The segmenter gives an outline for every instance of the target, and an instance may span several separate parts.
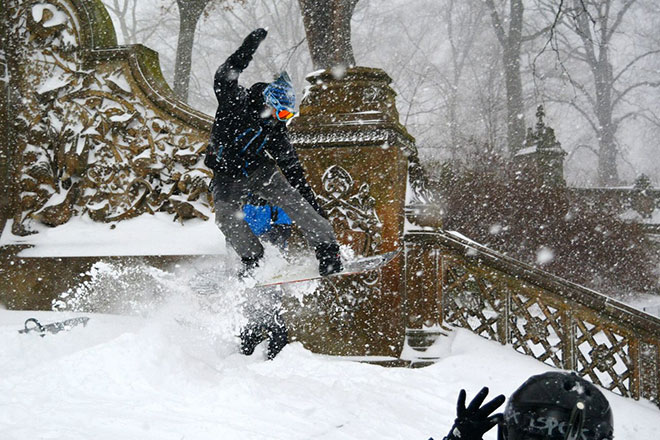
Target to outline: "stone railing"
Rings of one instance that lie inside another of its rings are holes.
[[[648,399],[660,404],[660,320],[605,296],[502,255],[452,233],[442,232],[416,232],[407,235],[407,246],[415,251],[417,259],[437,268],[439,277],[436,282],[427,282],[429,292],[437,292],[436,303],[424,308],[440,315],[438,322],[466,328],[486,338],[498,341],[554,367],[572,370],[607,389],[623,396]],[[418,320],[434,322],[433,313]],[[415,301],[430,303],[431,294]]]

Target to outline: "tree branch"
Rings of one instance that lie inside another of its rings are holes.
[[[612,104],[612,108],[614,108],[628,93],[637,88],[646,86],[649,87],[660,87],[660,81],[642,81],[629,86],[621,92],[617,93],[617,97],[613,100]]]
[[[590,26],[587,20],[590,16],[586,5],[581,0],[582,10],[580,11],[576,11],[574,19],[576,26],[574,30],[575,32],[581,39],[584,47],[588,65],[593,69],[598,64],[598,60],[594,50],[594,41],[592,35]]]
[[[613,24],[610,28],[606,36],[608,43],[612,36],[617,29],[620,24],[621,24],[623,17],[629,9],[637,0],[627,0],[617,14],[617,16]],[[608,1],[608,5],[610,4]]]
[[[619,73],[614,76],[613,81],[614,82],[615,82],[630,68],[636,63],[647,56],[656,54],[660,53],[660,49],[656,50],[649,51],[636,57],[627,64]]]
[[[640,111],[634,110],[636,111],[631,111],[613,120],[613,123],[617,126],[622,122],[627,119],[631,117],[635,117],[640,115]]]
[[[501,45],[504,47],[506,44],[507,37],[503,27],[502,23],[498,14],[493,0],[486,0],[485,2],[491,11],[491,17],[496,36]]]
[[[571,160],[572,156],[580,150],[585,149],[591,152],[596,156],[600,155],[599,154],[597,150],[593,147],[589,145],[585,144],[579,144],[570,152],[566,160],[567,162]]]
[[[594,108],[596,107],[596,101],[594,97],[587,91],[585,85],[577,82],[572,81],[571,83],[576,89],[582,93],[584,97],[588,100],[589,104]]]
[[[598,133],[598,128],[597,123],[593,122],[589,114],[575,103],[574,101],[561,99],[552,98],[547,101],[566,104],[572,107],[580,113],[587,121],[594,131],[594,132]]]

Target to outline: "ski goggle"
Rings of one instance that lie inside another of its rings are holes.
[[[286,121],[292,118],[295,114],[295,113],[286,109],[276,109],[275,112],[277,119],[281,121]]]

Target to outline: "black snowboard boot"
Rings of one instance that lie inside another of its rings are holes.
[[[238,272],[238,278],[242,280],[246,278],[251,277],[254,273],[255,269],[259,266],[260,261],[263,255],[252,257],[242,257],[241,260],[243,264],[243,268]]]
[[[269,329],[269,337],[270,339],[268,347],[268,351],[267,355],[269,360],[274,359],[277,354],[281,351],[288,342],[288,334],[285,326],[280,324],[277,325]]]
[[[315,248],[316,256],[319,261],[319,274],[322,276],[327,276],[339,272],[343,269],[342,263],[340,258],[339,247],[338,243],[322,243]]]
[[[265,340],[267,336],[263,329],[246,327],[242,330],[240,334],[241,343],[240,348],[241,353],[247,356],[252,355],[255,349],[259,344]]]

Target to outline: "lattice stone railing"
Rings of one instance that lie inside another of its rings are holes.
[[[486,338],[498,341],[554,367],[572,370],[607,389],[627,397],[646,398],[660,405],[660,320],[598,293],[549,274],[450,233],[411,233],[406,241],[421,243],[434,248],[441,275],[440,289],[442,322],[466,328]]]

